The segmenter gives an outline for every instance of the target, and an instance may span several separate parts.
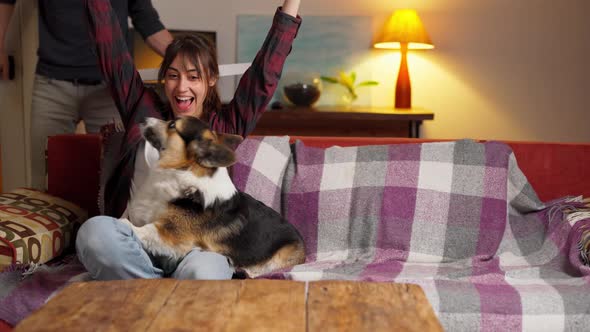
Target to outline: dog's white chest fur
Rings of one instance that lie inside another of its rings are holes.
[[[188,193],[192,193],[198,190],[203,194],[204,203],[204,207],[211,205],[217,199],[226,200],[232,197],[237,191],[230,178],[226,168],[218,168],[216,172],[210,177],[198,177],[193,173],[189,171],[169,169],[162,169],[158,167],[150,168],[149,173],[145,181],[135,194],[130,203],[128,208],[129,218],[132,224],[136,226],[142,226],[154,222],[157,217],[165,211],[169,202],[175,199],[182,198]]]

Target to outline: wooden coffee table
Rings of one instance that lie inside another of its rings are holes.
[[[443,331],[421,288],[417,285],[386,283],[335,281],[304,282],[273,280],[187,281],[169,279],[74,283],[66,288],[39,310],[17,325],[15,331],[192,331],[369,331]]]

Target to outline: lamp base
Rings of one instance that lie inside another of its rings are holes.
[[[403,99],[405,100],[400,100],[400,99],[396,97],[396,101],[394,107],[397,109],[412,109],[411,100],[410,98]]]
[[[401,61],[396,84],[395,97],[395,103],[394,101],[395,108],[407,109],[411,108],[411,84],[410,80],[408,67],[407,62],[407,53],[408,47],[407,43],[401,43]]]

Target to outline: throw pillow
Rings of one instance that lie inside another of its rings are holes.
[[[289,140],[288,136],[279,137],[275,136],[267,136],[265,137],[254,137],[246,138],[236,150],[237,162],[232,166],[231,173],[234,183],[238,190],[245,192],[279,212],[281,208],[281,192],[285,170],[291,155]]]
[[[75,227],[87,219],[87,212],[74,204],[57,197],[31,189],[20,188],[6,193],[0,193],[0,271],[12,264],[44,263],[60,255],[74,240]]]

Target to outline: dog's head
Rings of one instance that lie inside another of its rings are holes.
[[[237,135],[214,133],[206,123],[194,117],[187,116],[168,121],[164,121],[149,117],[140,127],[143,137],[160,152],[159,167],[170,169],[186,169],[196,166],[207,169],[215,169],[219,167],[228,167],[235,163],[235,154],[234,150],[243,139]]]

